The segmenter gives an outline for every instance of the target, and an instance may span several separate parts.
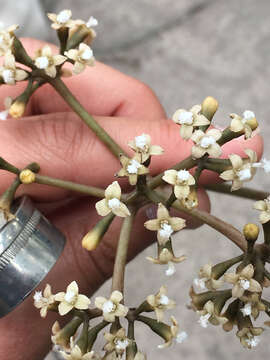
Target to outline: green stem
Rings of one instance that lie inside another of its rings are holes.
[[[88,195],[93,196],[100,198],[104,198],[104,190],[100,188],[91,186],[88,186],[71,182],[70,181],[66,181],[59,179],[46,176],[38,175],[36,175],[35,182],[41,184],[53,186],[62,188],[67,190],[74,191]]]
[[[270,193],[250,188],[242,188],[238,190],[232,192],[231,190],[231,186],[227,184],[216,184],[214,185],[209,185],[205,186],[205,189],[216,192],[222,193],[239,197],[254,200],[262,200],[268,197]]]
[[[95,120],[84,108],[70,91],[64,83],[60,78],[51,79],[47,78],[47,80],[74,111],[85,123],[96,135],[106,146],[111,152],[111,153],[117,157],[121,154],[125,154],[124,150],[113,140],[110,136]]]
[[[127,255],[129,242],[131,234],[132,227],[133,221],[135,217],[135,211],[131,209],[131,215],[125,218],[123,222],[119,238],[114,265],[113,275],[112,280],[112,291],[117,290],[123,293],[124,287],[124,281],[125,267],[127,260]]]

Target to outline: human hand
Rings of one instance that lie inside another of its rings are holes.
[[[41,174],[94,186],[105,187],[113,181],[113,174],[120,169],[119,161],[112,156],[105,147],[76,115],[69,108],[50,86],[46,85],[33,96],[23,119],[17,120],[11,119],[0,123],[1,133],[0,154],[8,161],[20,168],[33,161],[38,162],[41,166]],[[190,153],[192,142],[184,142],[179,135],[179,130],[172,121],[168,120],[159,102],[151,90],[143,84],[98,62],[95,67],[88,69],[80,75],[66,80],[67,85],[84,106],[116,141],[126,150],[128,140],[143,133],[149,133],[154,144],[162,146],[165,150],[165,154],[151,161],[150,174],[154,175],[187,157]],[[78,282],[81,293],[91,294],[111,275],[113,266],[113,254],[117,243],[120,221],[116,219],[96,251],[90,253],[81,248],[81,239],[86,233],[99,219],[94,206],[96,199],[83,197],[65,190],[36,184],[29,186],[21,186],[20,193],[28,193],[38,204],[37,205],[47,216],[67,237],[67,245],[59,261],[40,286],[43,289],[45,283],[50,283],[54,293],[63,290],[73,279]],[[0,358],[12,360],[40,359],[48,352],[49,342],[49,330],[55,315],[50,313],[45,320],[40,318],[39,313],[34,307],[31,296],[25,302],[0,321]],[[129,255],[130,259],[155,240],[155,234],[146,230],[142,225],[147,220],[145,212],[141,211],[136,218],[136,223],[130,244]],[[258,135],[248,140],[235,140],[223,146],[223,157],[233,152],[244,156],[244,148],[251,148],[261,155],[263,143]],[[0,86],[0,104],[7,95],[15,97],[23,87],[20,83],[17,87]],[[27,39],[23,42],[30,54],[42,46],[41,42]],[[199,207],[204,210],[209,210],[209,199],[202,189],[199,193]],[[4,172],[1,176],[0,189],[2,193],[10,182],[12,176]],[[202,183],[212,183],[217,181],[217,175],[209,172],[202,176]],[[71,197],[73,202],[64,202]]]

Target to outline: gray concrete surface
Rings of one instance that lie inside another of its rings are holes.
[[[261,129],[266,140],[265,145],[265,155],[270,159],[270,145],[268,141],[270,134],[270,128],[267,122],[270,113],[269,88],[270,71],[269,67],[270,53],[269,30],[270,4],[269,0],[182,0],[178,1],[172,0],[102,0],[90,2],[86,0],[69,1],[56,1],[48,0],[43,2],[43,6],[49,11],[58,11],[64,8],[72,8],[75,17],[85,17],[92,15],[99,19],[98,36],[94,46],[96,58],[121,70],[143,81],[152,87],[159,97],[169,116],[179,107],[189,108],[193,104],[198,103],[207,95],[214,95],[220,101],[220,108],[215,122],[222,127],[228,123],[228,114],[232,112],[240,113],[247,109],[254,111],[261,125]],[[155,268],[144,260],[147,255],[153,255],[156,250],[152,247],[146,250],[128,266],[127,275],[128,280],[127,303],[135,306],[141,298],[155,291],[166,281],[171,298],[175,299],[179,305],[174,313],[180,322],[180,327],[189,333],[189,339],[184,343],[163,351],[156,349],[161,340],[153,336],[143,326],[137,329],[136,336],[140,348],[149,354],[148,358],[159,360],[166,358],[175,359],[184,358],[190,360],[195,358],[212,360],[239,359],[252,360],[255,355],[258,360],[269,357],[268,331],[263,334],[261,343],[256,350],[248,351],[243,349],[233,333],[225,334],[220,328],[212,327],[203,330],[198,323],[196,314],[186,309],[186,305],[189,301],[188,289],[200,266],[208,262],[214,263],[238,254],[238,250],[221,235],[204,226],[190,234],[188,230],[181,232],[175,240],[176,253],[188,255],[188,260],[178,266],[177,276],[168,280],[163,273],[163,269]],[[257,215],[251,208],[252,202],[233,199],[226,196],[211,194],[213,213],[240,228],[248,221],[256,221]],[[39,22],[35,21],[40,38],[53,41],[50,31],[44,30],[44,19]],[[264,190],[269,190],[269,177],[262,176],[253,181],[253,185]],[[109,290],[109,282],[99,290],[97,294],[106,294]],[[15,13],[11,13],[12,22],[23,23],[23,19],[14,19]],[[30,35],[30,29],[26,27],[21,29],[23,34]],[[26,5],[35,4],[38,13],[38,4],[34,1],[25,1]],[[1,11],[0,20],[7,22],[7,18]],[[46,359],[51,360],[56,358],[51,354]],[[26,20],[29,13],[25,10],[24,15]],[[147,271],[147,283],[144,279]]]

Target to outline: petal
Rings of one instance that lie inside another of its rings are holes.
[[[51,66],[45,69],[45,73],[50,77],[55,78],[56,76],[56,70],[55,66]]]
[[[222,179],[228,181],[233,180],[235,175],[233,170],[227,170],[223,172],[218,176]]]
[[[164,173],[163,177],[162,178],[163,180],[172,185],[175,185],[176,184],[177,176],[177,171],[175,170],[166,170]]]
[[[252,130],[250,126],[246,124],[245,124],[244,128],[245,132],[245,139],[247,139],[251,137],[252,135]]]
[[[47,45],[46,45],[42,48],[41,53],[42,51],[42,56],[49,57],[53,54],[52,53],[51,48]]]
[[[190,174],[189,179],[188,177],[187,184],[190,185],[194,185],[195,184],[195,180],[193,176]]]
[[[110,322],[114,322],[115,320],[115,314],[113,313],[103,313],[103,316],[106,321]]]
[[[117,172],[117,176],[119,177],[128,176],[128,175],[125,169],[123,168],[121,169]]]
[[[243,184],[240,180],[233,180],[232,184],[231,191],[235,191],[241,188]]]
[[[193,125],[188,125],[182,124],[180,128],[180,136],[185,140],[187,140],[191,138],[193,131]]]
[[[104,297],[96,297],[95,300],[95,306],[100,309],[102,309],[104,304],[104,303],[108,301],[109,300]]]
[[[88,309],[89,306],[91,302],[89,298],[87,296],[83,295],[79,294],[81,295],[78,295],[78,297],[74,307],[78,309]]]
[[[144,223],[144,225],[147,229],[151,231],[155,231],[159,230],[160,220],[156,219],[152,219],[154,220],[149,220]]]
[[[43,306],[40,311],[40,316],[43,318],[45,318],[47,314],[47,306]]]
[[[207,151],[210,156],[216,157],[220,157],[222,153],[222,149],[221,149],[220,145],[218,145],[217,143],[212,145],[207,149]]]
[[[75,74],[80,74],[85,69],[86,65],[81,63],[82,62],[76,61],[75,61],[72,71]]]
[[[52,295],[51,288],[52,287],[48,284],[47,283],[43,293],[44,297],[48,298],[49,297]]]
[[[125,217],[130,216],[130,212],[126,205],[124,203],[120,202],[120,204],[118,208],[117,209],[113,209],[112,212],[117,216],[121,217]]]
[[[169,220],[169,222],[174,231],[178,231],[182,229],[186,226],[186,220],[183,219],[179,217],[171,217]]]
[[[128,166],[130,159],[127,157],[123,155],[120,155],[119,160],[120,158],[120,162],[124,169],[125,168]]]
[[[238,298],[242,297],[245,291],[241,286],[240,288],[240,286],[238,283],[233,287],[232,292],[232,297],[237,298]]]
[[[193,124],[193,126],[202,126],[210,124],[210,121],[203,115],[197,115],[195,118],[195,120]]]
[[[68,303],[63,301],[63,302],[60,303],[58,307],[59,314],[62,316],[65,315],[73,309],[73,305],[69,304]]]
[[[198,143],[205,134],[204,132],[200,130],[197,130],[192,134],[191,139],[191,140],[195,142],[196,143]]]
[[[190,110],[190,112],[194,113],[193,114],[198,116],[198,114],[201,110],[201,108],[202,108],[200,104],[196,104],[198,105],[194,105]]]
[[[150,155],[160,155],[164,153],[164,149],[161,146],[157,145],[152,145],[150,148]]]
[[[115,312],[116,317],[117,316],[121,316],[124,317],[126,316],[128,312],[128,308],[121,304],[119,304]]]
[[[130,185],[136,185],[138,177],[138,175],[136,174],[131,174],[133,175],[129,175],[129,181]]]
[[[75,61],[77,59],[78,51],[79,50],[72,49],[68,51],[65,51],[64,55],[65,53],[65,57],[66,56],[71,59]]]
[[[207,136],[209,136],[213,137],[216,141],[220,139],[222,135],[221,131],[216,129],[212,129],[208,131],[207,132]]]
[[[16,65],[15,67],[15,57],[11,54],[7,54],[5,57],[4,61],[4,65],[6,68],[15,69]]]
[[[105,193],[105,197],[111,199],[111,198],[115,198],[120,199],[121,195],[121,188],[118,182],[116,181],[113,182],[113,183],[106,188]]]
[[[160,220],[165,220],[169,218],[169,213],[166,207],[161,203],[159,203],[158,206],[157,214],[157,218]]]
[[[97,211],[100,216],[104,216],[108,215],[111,211],[112,210],[108,207],[107,202],[107,200],[105,199],[101,199],[103,200],[98,201],[95,205]]]
[[[246,149],[245,152],[248,156],[250,160],[252,163],[257,161],[257,156],[256,152],[250,149]]]
[[[52,21],[55,22],[56,22],[57,18],[57,15],[53,13],[47,13],[48,18]]]
[[[156,306],[156,302],[155,295],[151,295],[147,296],[147,299],[146,299],[149,305],[152,305],[150,306],[154,307]]]
[[[128,146],[131,147],[135,152],[137,148],[136,145],[135,140],[132,140],[128,142]]]
[[[115,303],[119,303],[123,298],[123,296],[121,292],[117,290],[113,291],[110,297],[110,300]]]
[[[260,213],[259,218],[261,223],[263,224],[267,223],[270,219],[270,212],[262,211],[264,212]]]
[[[60,65],[66,61],[66,57],[62,55],[57,55],[53,56],[53,60],[55,66]]]
[[[66,292],[71,292],[77,294],[78,294],[79,291],[78,286],[76,282],[77,281],[72,281],[74,282],[71,282],[68,286],[66,290]]]
[[[235,284],[238,280],[239,279],[239,275],[238,274],[228,273],[229,274],[225,274],[224,277],[225,281],[229,283]]]
[[[155,311],[156,317],[158,322],[161,322],[164,318],[164,311],[162,309],[156,308],[155,307]]]
[[[191,150],[192,156],[192,157],[196,159],[200,158],[207,152],[206,149],[201,148],[200,146],[194,145],[193,145]]]
[[[262,292],[262,288],[258,281],[257,281],[254,279],[250,279],[250,286],[248,290],[251,292],[258,292],[256,293]]]
[[[80,347],[77,345],[76,345],[72,348],[71,355],[72,359],[79,359],[77,360],[81,359],[82,355],[82,353]]]
[[[243,162],[241,157],[240,156],[235,154],[231,154],[230,156],[229,154],[229,158],[232,164],[233,168],[234,169],[236,170],[242,167],[243,166]]]
[[[244,128],[243,122],[238,118],[233,118],[230,125],[230,130],[234,132],[239,132],[243,130]]]
[[[175,185],[174,189],[174,193],[177,199],[183,199],[187,197],[189,195],[190,191],[190,187],[187,185]]]
[[[253,204],[253,208],[257,210],[264,211],[268,210],[267,209],[267,206],[265,201],[261,200],[259,201],[258,201]]]
[[[27,72],[23,70],[17,69],[15,73],[15,79],[16,81],[20,81],[24,80],[28,77],[28,73]]]
[[[242,274],[240,275],[248,279],[251,279],[253,277],[254,273],[254,268],[252,264],[250,264],[246,266],[241,270],[240,274]]]
[[[59,302],[64,301],[65,296],[65,292],[60,292],[56,294],[55,293],[54,297],[56,301],[61,301]]]
[[[208,312],[206,313],[213,314],[214,312],[214,303],[210,300],[204,305],[204,309]]]
[[[173,114],[172,119],[175,123],[179,124],[179,116],[182,112],[186,112],[188,110],[183,109],[179,109]]]

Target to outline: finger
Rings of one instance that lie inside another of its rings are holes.
[[[41,166],[41,173],[53,177],[94,186],[105,187],[114,180],[113,176],[121,167],[118,160],[109,153],[105,147],[87,127],[72,113],[58,113],[26,118],[23,122],[11,119],[1,124],[1,134],[0,155],[16,166],[21,168],[34,161],[38,162]],[[151,134],[153,144],[161,145],[165,151],[164,155],[153,157],[150,168],[152,176],[174,165],[190,155],[192,141],[186,142],[180,138],[177,126],[171,121],[164,121],[164,119],[157,119],[154,127],[147,119],[141,118],[129,122],[127,127],[128,118],[111,118],[99,117],[98,121],[120,146],[131,153],[127,146],[127,142],[143,132]],[[48,201],[62,199],[70,195],[68,191],[57,188],[48,187],[45,192],[43,185],[34,184],[26,187],[22,186],[20,190],[32,195],[38,200]],[[243,148],[247,147],[257,151],[260,157],[262,150],[262,139],[257,136],[247,140],[236,140],[225,146],[227,154],[233,151],[243,154]],[[1,180],[0,189],[2,193],[11,180],[11,174],[3,173]],[[216,182],[216,177],[215,173],[210,173],[205,180],[209,183]],[[125,183],[120,178],[119,183]]]
[[[164,111],[157,98],[151,89],[143,83],[112,68],[97,61],[94,66],[85,68],[87,69],[79,75],[64,79],[65,82],[73,94],[78,97],[80,102],[91,114],[103,116],[113,116],[111,115],[131,117],[147,116],[149,120],[154,120],[158,117],[165,117]],[[43,114],[58,112],[71,111],[70,107],[61,98],[50,85],[44,85],[32,96],[27,109],[26,116],[30,115]],[[2,106],[4,100],[8,95],[15,99],[23,90],[26,85],[21,83],[16,86],[8,86],[4,85],[0,87],[0,106]],[[35,51],[45,45],[45,42],[33,39],[23,39],[23,43],[28,53],[32,56],[34,56]],[[57,46],[50,44],[54,52],[57,53]]]

